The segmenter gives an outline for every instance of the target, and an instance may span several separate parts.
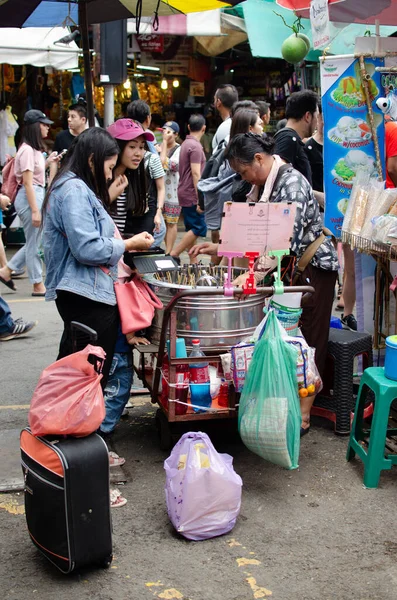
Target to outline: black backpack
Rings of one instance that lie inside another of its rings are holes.
[[[208,160],[205,166],[202,174],[200,179],[202,180],[217,176],[219,172],[221,166],[224,160],[223,158],[227,144],[223,140],[218,146],[216,150]],[[204,196],[202,192],[198,191],[198,203],[201,210],[204,210]]]

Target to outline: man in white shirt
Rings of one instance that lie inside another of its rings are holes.
[[[230,114],[233,104],[238,101],[238,93],[236,87],[230,84],[222,84],[217,89],[214,96],[214,106],[219,113],[223,121],[216,131],[212,141],[213,154],[215,152],[219,144],[225,140],[230,134],[231,122],[231,118]]]

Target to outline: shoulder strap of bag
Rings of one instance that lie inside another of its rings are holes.
[[[336,241],[331,231],[327,228],[323,228],[321,233],[306,249],[299,260],[296,266],[294,279],[297,279],[304,271],[313,258],[319,248],[323,243],[327,237],[331,237],[334,245],[336,245]]]

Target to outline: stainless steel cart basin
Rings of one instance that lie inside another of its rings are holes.
[[[240,300],[220,294],[213,296],[191,296],[180,299],[176,305],[177,321],[177,336],[185,339],[187,347],[191,346],[192,339],[199,338],[203,349],[211,350],[228,349],[232,346],[249,338],[262,319],[265,296],[261,294],[249,295]],[[157,295],[166,307],[177,291],[185,289],[193,289],[195,285],[183,285],[176,281],[188,281],[194,284],[194,276],[192,276],[192,267],[186,266],[180,268],[179,274],[174,273],[170,282],[171,274],[164,273],[145,276],[145,280],[153,286]],[[158,310],[155,315],[151,330],[151,339],[154,344],[159,342],[164,310]],[[216,267],[211,269],[211,275],[218,277],[219,285],[223,285],[223,276],[226,271],[226,267]],[[234,276],[246,270],[234,268]],[[202,273],[196,272],[197,278]],[[196,288],[203,290],[206,286]]]

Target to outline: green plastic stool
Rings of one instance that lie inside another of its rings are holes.
[[[366,369],[362,375],[360,384],[346,458],[348,462],[357,454],[364,463],[364,474],[363,483],[366,488],[377,488],[382,470],[390,470],[393,464],[397,464],[397,454],[385,454],[386,435],[397,435],[397,429],[388,428],[391,403],[397,398],[397,381],[392,380],[385,377],[383,367],[371,367]],[[373,417],[370,429],[363,431],[363,418],[366,396],[364,388],[372,390],[375,396]],[[367,451],[361,443],[369,433],[369,439]]]

